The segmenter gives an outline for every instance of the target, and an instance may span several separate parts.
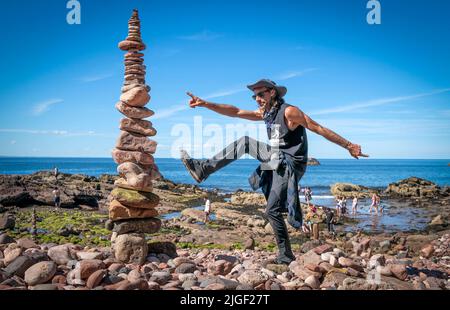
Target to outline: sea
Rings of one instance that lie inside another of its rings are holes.
[[[309,186],[312,190],[312,201],[319,205],[334,207],[335,203],[329,187],[335,183],[351,183],[375,188],[384,189],[391,183],[413,176],[429,180],[441,186],[450,186],[450,159],[428,160],[424,159],[319,159],[320,165],[316,166],[308,166],[305,174],[300,182],[301,187]],[[56,166],[61,173],[84,174],[92,176],[99,176],[103,174],[117,174],[116,165],[111,158],[62,158],[0,157],[0,174],[29,174],[44,170],[53,170]],[[248,182],[248,178],[257,167],[259,163],[253,159],[239,159],[212,175],[198,186],[207,189],[216,189],[224,193],[234,192],[239,189],[247,191],[252,191]],[[179,159],[167,158],[155,158],[156,163],[161,173],[165,178],[177,183],[196,184]],[[362,202],[360,206],[362,213],[368,214],[368,202]],[[397,214],[394,223],[402,220]],[[389,217],[385,217],[383,221],[389,221]],[[351,206],[351,201],[347,204]]]

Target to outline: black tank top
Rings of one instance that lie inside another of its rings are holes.
[[[308,147],[306,131],[304,127],[300,125],[293,130],[290,130],[287,125],[285,119],[285,109],[291,105],[283,103],[279,108],[272,124],[267,126],[267,132],[271,147],[279,148],[280,151],[286,155],[290,156],[293,161],[295,166],[306,164],[308,157]]]

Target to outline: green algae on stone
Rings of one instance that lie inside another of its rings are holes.
[[[49,210],[40,210],[36,212],[37,216],[37,228],[36,243],[58,243],[56,244],[70,243],[83,245],[110,246],[110,232],[104,228],[103,222],[107,219],[107,215],[89,212],[73,211],[64,211],[51,209]],[[16,215],[17,222],[16,229],[11,232],[11,236],[17,239],[23,237],[32,238],[31,229],[31,210],[20,210]],[[62,236],[57,233],[65,227],[70,227],[75,231],[79,231],[79,234],[71,234],[67,236]]]
[[[137,208],[145,208],[147,209],[154,208],[158,205],[160,200],[158,195],[154,194],[154,193],[138,191],[121,188],[117,187],[111,192],[111,196],[115,199],[121,203],[126,206]]]

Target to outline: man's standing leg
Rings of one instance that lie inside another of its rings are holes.
[[[287,264],[296,259],[292,251],[287,228],[284,219],[282,212],[286,212],[284,204],[287,198],[288,177],[285,170],[283,175],[281,175],[276,171],[272,171],[272,180],[271,189],[267,201],[267,205],[265,213],[269,221],[274,232],[278,248],[279,249],[278,262]]]

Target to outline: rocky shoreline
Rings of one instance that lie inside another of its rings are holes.
[[[176,184],[168,180],[154,181],[153,192],[160,197],[160,204],[156,208],[162,219],[161,231],[144,236],[148,253],[139,264],[125,264],[118,261],[111,247],[111,238],[116,242],[117,235],[105,228],[108,218],[108,198],[117,177],[104,175],[98,178],[79,175],[60,174],[58,178],[63,209],[55,211],[52,206],[51,191],[56,181],[50,172],[39,172],[31,175],[2,175],[0,190],[0,271],[0,289],[52,289],[56,290],[103,289],[283,289],[449,289],[450,255],[448,248],[450,232],[447,222],[448,211],[447,196],[417,198],[403,197],[419,208],[439,210],[441,217],[423,231],[370,234],[361,232],[347,233],[339,228],[336,237],[322,229],[318,240],[311,240],[310,236],[289,229],[297,260],[289,266],[273,265],[267,262],[276,256],[274,237],[264,216],[264,198],[258,193],[237,192],[226,196],[216,191],[208,191],[192,185]],[[200,206],[205,196],[211,200],[215,219],[206,225],[202,223],[203,211],[191,207]],[[34,242],[30,230],[32,208],[36,208],[38,233]],[[176,213],[176,217],[164,217]],[[440,193],[447,191],[439,188]]]

